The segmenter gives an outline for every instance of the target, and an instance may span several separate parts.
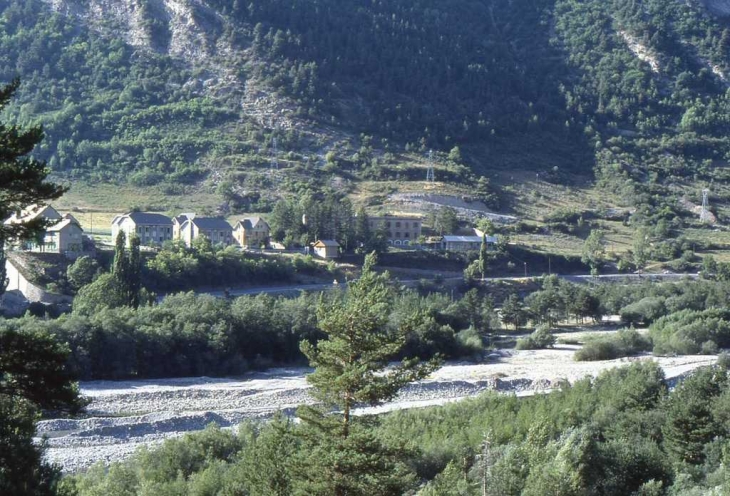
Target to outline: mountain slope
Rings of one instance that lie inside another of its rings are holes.
[[[247,207],[269,208],[260,193],[329,189],[332,176],[348,181],[421,180],[424,152],[430,147],[440,152],[441,178],[450,183],[469,183],[482,174],[498,179],[502,172],[535,171],[548,181],[570,183],[575,174],[597,176],[600,187],[612,194],[615,202],[647,208],[647,219],[663,209],[681,215],[674,198],[702,184],[725,181],[730,116],[726,94],[730,72],[730,32],[727,27],[728,3],[720,0],[680,3],[669,0],[517,0],[513,2],[412,0],[397,2],[353,0],[116,0],[5,0],[0,3],[0,80],[21,75],[24,88],[10,115],[19,122],[40,121],[46,126],[47,138],[39,153],[59,175],[161,186],[167,193],[184,192],[187,185],[206,181],[227,197],[245,198]],[[278,180],[266,173],[275,136],[283,171]],[[458,144],[466,169],[443,157]],[[722,208],[727,192],[718,185],[716,202]]]

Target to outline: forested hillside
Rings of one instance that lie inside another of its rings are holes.
[[[727,95],[730,71],[730,38],[723,1],[677,3],[672,0],[595,0],[473,1],[253,0],[249,2],[216,0],[102,0],[80,1],[5,0],[0,3],[0,81],[20,76],[24,84],[10,115],[21,123],[42,122],[48,134],[38,154],[57,172],[75,178],[162,185],[166,193],[181,191],[182,185],[210,179],[222,195],[240,196],[251,190],[321,190],[333,175],[355,180],[423,179],[404,165],[430,149],[445,153],[459,145],[466,169],[458,162],[441,178],[457,184],[501,170],[535,170],[551,181],[567,182],[574,173],[592,174],[623,203],[666,207],[667,185],[680,188],[725,178],[730,122]],[[277,185],[265,174],[275,136],[288,179]]]

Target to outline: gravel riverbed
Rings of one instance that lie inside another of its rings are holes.
[[[106,464],[126,458],[141,446],[152,446],[168,438],[203,429],[207,424],[214,422],[223,427],[233,427],[247,419],[267,419],[280,410],[292,415],[297,405],[311,402],[306,381],[307,368],[281,368],[249,374],[238,378],[188,378],[128,381],[97,381],[80,383],[82,394],[90,399],[86,418],[45,420],[38,423],[38,435],[47,437],[47,459],[61,465],[66,472],[82,471],[98,461]],[[714,363],[716,356],[636,357],[596,362],[573,362],[574,346],[562,346],[551,350],[519,351],[507,350],[494,353],[486,363],[448,363],[426,380],[407,386],[394,401],[378,407],[361,409],[360,413],[379,413],[397,409],[429,406],[471,397],[488,390],[523,395],[549,391],[562,380],[574,381],[589,375],[594,376],[604,370],[639,360],[654,360],[662,366],[668,379],[681,377],[697,367]]]

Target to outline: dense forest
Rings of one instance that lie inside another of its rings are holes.
[[[244,203],[247,208],[271,208],[249,191],[280,187],[286,190],[323,189],[329,175],[377,179],[410,179],[409,171],[398,168],[395,152],[462,149],[464,162],[477,176],[504,167],[545,171],[549,180],[568,181],[571,172],[596,173],[599,183],[624,202],[657,210],[667,206],[668,187],[723,179],[727,152],[727,72],[730,67],[730,35],[724,19],[698,2],[678,3],[667,0],[611,1],[542,0],[535,2],[443,2],[412,0],[407,2],[317,1],[188,2],[184,5],[200,32],[195,42],[204,56],[194,56],[176,46],[179,24],[163,1],[149,0],[129,3],[137,35],[133,43],[117,36],[133,22],[116,14],[103,23],[65,13],[85,11],[86,4],[70,1],[56,13],[40,0],[6,0],[0,4],[0,80],[21,76],[23,87],[9,113],[20,122],[44,122],[47,138],[37,152],[55,171],[72,177],[160,185],[172,194],[215,173],[221,194]],[[274,185],[265,173],[274,138],[291,173],[283,184]],[[255,90],[282,104],[274,111],[260,113],[245,93]],[[346,131],[351,138],[346,146],[334,146],[320,130]],[[297,125],[279,129],[271,122],[284,106]],[[452,164],[446,180],[459,183],[476,177]],[[312,167],[321,167],[322,174],[311,175]]]

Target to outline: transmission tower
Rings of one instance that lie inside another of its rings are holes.
[[[708,199],[709,189],[702,189],[702,205],[700,215],[700,222],[711,222],[711,214],[709,211],[709,204]]]
[[[435,177],[433,159],[433,154],[432,150],[429,150],[428,156],[427,173],[426,181],[430,183],[436,182],[435,181]]]

